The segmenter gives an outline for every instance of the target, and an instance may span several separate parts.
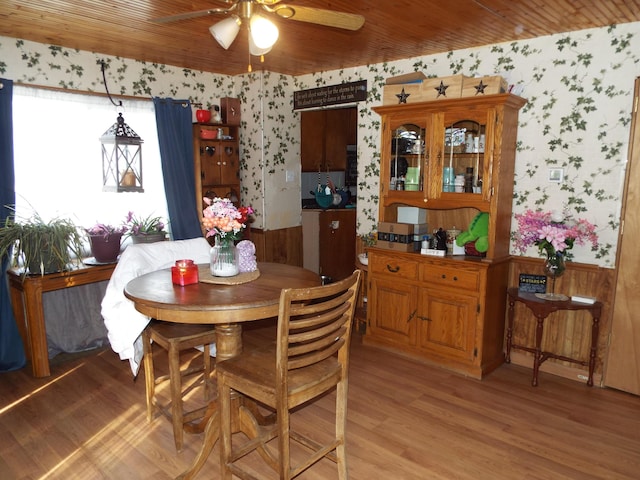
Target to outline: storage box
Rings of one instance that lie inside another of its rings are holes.
[[[236,98],[225,97],[220,99],[220,105],[222,121],[223,124],[236,126],[240,125],[241,117],[240,99]]]
[[[415,252],[415,243],[413,242],[407,244],[403,243],[384,241],[379,240],[376,245],[379,248],[396,251],[403,252]],[[419,246],[418,249],[419,252]]]
[[[424,81],[422,85],[424,91],[429,100],[451,99],[460,98],[462,93],[463,84],[465,80],[470,78],[463,75],[453,75],[453,76],[430,78]]]
[[[423,94],[422,83],[411,83],[409,84],[403,84],[385,85],[383,88],[383,105],[395,105],[403,103],[416,103],[429,100],[427,96]]]
[[[507,81],[502,76],[487,76],[483,77],[464,77],[462,92],[461,96],[466,97],[481,96],[495,94],[506,93],[508,89]]]
[[[425,209],[414,207],[397,207],[397,218],[399,223],[418,224],[425,224],[427,221],[427,210]]]
[[[422,223],[418,224],[414,224],[413,227],[414,227],[413,231],[414,235],[421,235],[428,234],[428,224],[426,223]]]
[[[409,224],[385,222],[379,222],[378,227],[378,242],[382,241],[406,244],[413,243],[413,225]]]
[[[463,75],[453,75],[453,76],[429,78],[413,83],[397,84],[385,85],[383,89],[383,105],[391,105],[403,103],[415,103],[427,101],[456,98],[460,98],[462,94],[463,81],[470,78]]]
[[[428,77],[422,72],[411,72],[409,73],[387,78],[385,82],[386,85],[411,84],[409,83],[420,83]]]

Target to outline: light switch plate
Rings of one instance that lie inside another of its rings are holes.
[[[295,172],[291,170],[286,170],[285,174],[286,182],[294,182],[295,180]]]

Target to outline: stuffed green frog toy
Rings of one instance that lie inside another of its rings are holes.
[[[459,246],[463,246],[468,242],[475,242],[475,248],[478,252],[482,253],[487,251],[489,246],[488,237],[489,214],[484,212],[476,215],[470,224],[468,230],[461,233],[456,237],[456,244]]]

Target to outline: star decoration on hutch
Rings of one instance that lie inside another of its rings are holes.
[[[398,104],[405,104],[407,103],[407,99],[411,94],[406,93],[404,88],[403,88],[400,94],[396,94],[396,97],[399,99]]]
[[[444,84],[442,80],[437,88],[436,86],[435,89],[438,93],[437,98],[441,95],[446,97],[446,89],[450,86]]]
[[[481,80],[480,79],[480,83],[474,87],[476,90],[476,95],[485,93],[484,91],[487,86],[488,85],[483,84],[483,81]]]

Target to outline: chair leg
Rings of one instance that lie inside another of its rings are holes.
[[[232,480],[232,473],[228,463],[231,461],[232,445],[231,404],[231,388],[224,384],[218,386],[218,403],[220,423],[220,452],[221,474],[221,480]]]
[[[289,435],[290,431],[290,413],[288,409],[286,399],[282,406],[277,408],[278,439],[279,461],[279,471],[280,479],[290,480],[291,476],[290,447],[290,439]]]
[[[346,440],[345,433],[346,429],[347,391],[348,388],[346,380],[342,379],[337,385],[336,392],[336,421],[335,428],[336,438],[338,442],[336,449],[338,476],[340,480],[348,480],[348,474],[346,452]]]
[[[145,376],[146,403],[147,405],[147,419],[150,423],[153,419],[155,406],[154,408],[153,400],[155,393],[155,380],[153,360],[153,352],[149,334],[145,329],[142,334],[143,348],[143,357]]]
[[[211,372],[211,364],[210,345],[206,343],[203,347],[203,368],[204,398],[205,402],[208,402],[212,397]]]
[[[180,370],[179,351],[174,345],[170,345],[168,353],[169,363],[170,388],[171,396],[171,413],[175,445],[178,452],[182,451],[183,441],[183,417],[182,386]]]

